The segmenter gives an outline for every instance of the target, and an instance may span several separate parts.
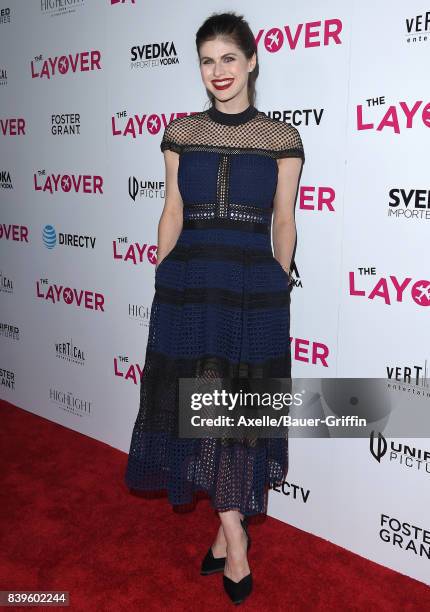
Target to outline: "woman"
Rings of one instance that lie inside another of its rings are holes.
[[[258,63],[255,39],[244,17],[229,12],[210,16],[197,32],[196,41],[201,76],[212,104],[208,110],[172,120],[165,129],[160,147],[164,154],[166,173],[166,198],[158,229],[158,257],[145,363],[141,382],[140,409],[134,427],[125,481],[131,489],[150,490],[167,489],[171,504],[189,503],[197,490],[207,491],[221,521],[216,538],[203,560],[201,570],[203,576],[222,570],[225,592],[238,604],[252,591],[252,576],[247,557],[249,544],[247,516],[266,512],[268,487],[283,481],[288,469],[288,439],[182,438],[178,436],[178,378],[207,379],[211,377],[230,378],[291,377],[289,326],[290,268],[296,236],[294,206],[304,155],[300,134],[293,126],[269,118],[254,105]],[[273,215],[273,252],[271,245],[271,223]]]

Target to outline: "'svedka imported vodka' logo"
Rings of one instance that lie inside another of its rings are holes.
[[[130,54],[130,66],[132,69],[143,68],[158,68],[161,66],[169,66],[173,64],[179,64],[179,58],[173,41],[168,41],[166,42],[159,42],[147,43],[140,45],[135,45],[131,47]]]
[[[389,194],[388,209],[387,213],[389,217],[393,217],[397,219],[409,219],[430,220],[430,189],[417,189],[411,188],[409,189],[397,187],[389,190]]]
[[[9,171],[1,170],[0,171],[0,189],[13,189],[13,186],[11,176]]]

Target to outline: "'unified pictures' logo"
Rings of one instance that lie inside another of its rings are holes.
[[[138,179],[134,176],[130,176],[128,180],[128,192],[131,199],[135,202],[137,197],[141,198],[158,199],[165,199],[165,181],[154,181]]]
[[[73,341],[72,337],[70,340],[55,343],[55,353],[56,357],[60,359],[69,363],[73,363],[79,365],[85,365],[85,354],[83,349],[78,347]]]
[[[426,42],[429,40],[430,30],[430,11],[425,12],[425,13],[408,18],[405,19],[406,33],[406,42],[409,43]]]
[[[400,442],[397,438],[388,442],[381,432],[376,435],[375,430],[370,433],[369,447],[370,453],[379,464],[384,457],[390,461],[407,468],[418,470],[430,476],[430,450],[420,448]]]
[[[417,189],[411,188],[407,189],[395,187],[389,190],[389,194],[388,209],[387,213],[389,217],[393,217],[397,219],[409,219],[430,220],[430,189]]]
[[[162,66],[168,66],[174,64],[179,64],[179,58],[173,41],[168,41],[166,42],[154,42],[132,46],[130,52],[130,67],[133,69],[156,68]]]
[[[0,322],[0,336],[10,339],[18,341],[20,340],[20,331],[18,326],[7,323]]]

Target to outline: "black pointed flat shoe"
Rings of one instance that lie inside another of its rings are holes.
[[[252,591],[253,583],[252,574],[251,572],[244,577],[238,582],[236,582],[227,577],[228,576],[223,575],[223,580],[224,588],[233,603],[237,605],[243,602],[249,595]]]
[[[212,547],[210,547],[206,554],[202,562],[200,575],[210,575],[219,572],[223,571],[225,566],[226,557],[215,558],[212,551]],[[250,539],[248,535],[247,528],[247,517],[245,516],[243,520],[241,520],[242,527],[243,527],[248,538],[248,549],[250,545]]]
[[[253,587],[252,571],[249,574],[245,576],[237,583],[223,574],[223,583],[225,592],[227,593],[231,600],[235,605],[242,603],[251,592]],[[247,526],[246,516],[244,522],[240,521],[247,537],[247,550],[250,548],[251,540],[247,528]]]

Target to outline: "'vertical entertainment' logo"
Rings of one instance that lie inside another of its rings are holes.
[[[78,365],[85,365],[85,354],[82,348],[79,348],[74,342],[72,338],[69,340],[55,343],[55,351],[56,357],[60,359],[69,363],[74,363]]]
[[[3,270],[0,270],[0,293],[3,293],[12,294],[14,290],[13,284],[13,280],[8,276],[5,274]]]
[[[414,364],[389,366],[386,367],[387,376],[388,380],[398,383],[406,384],[410,386],[420,387],[424,390],[430,388],[429,380],[427,376],[428,368],[427,359],[425,359],[423,364],[421,365]]]
[[[428,42],[430,33],[430,11],[425,12],[425,13],[408,18],[405,19],[406,33],[406,42],[411,43]]]
[[[6,68],[0,68],[0,86],[6,86],[8,83],[7,75],[7,71]]]

